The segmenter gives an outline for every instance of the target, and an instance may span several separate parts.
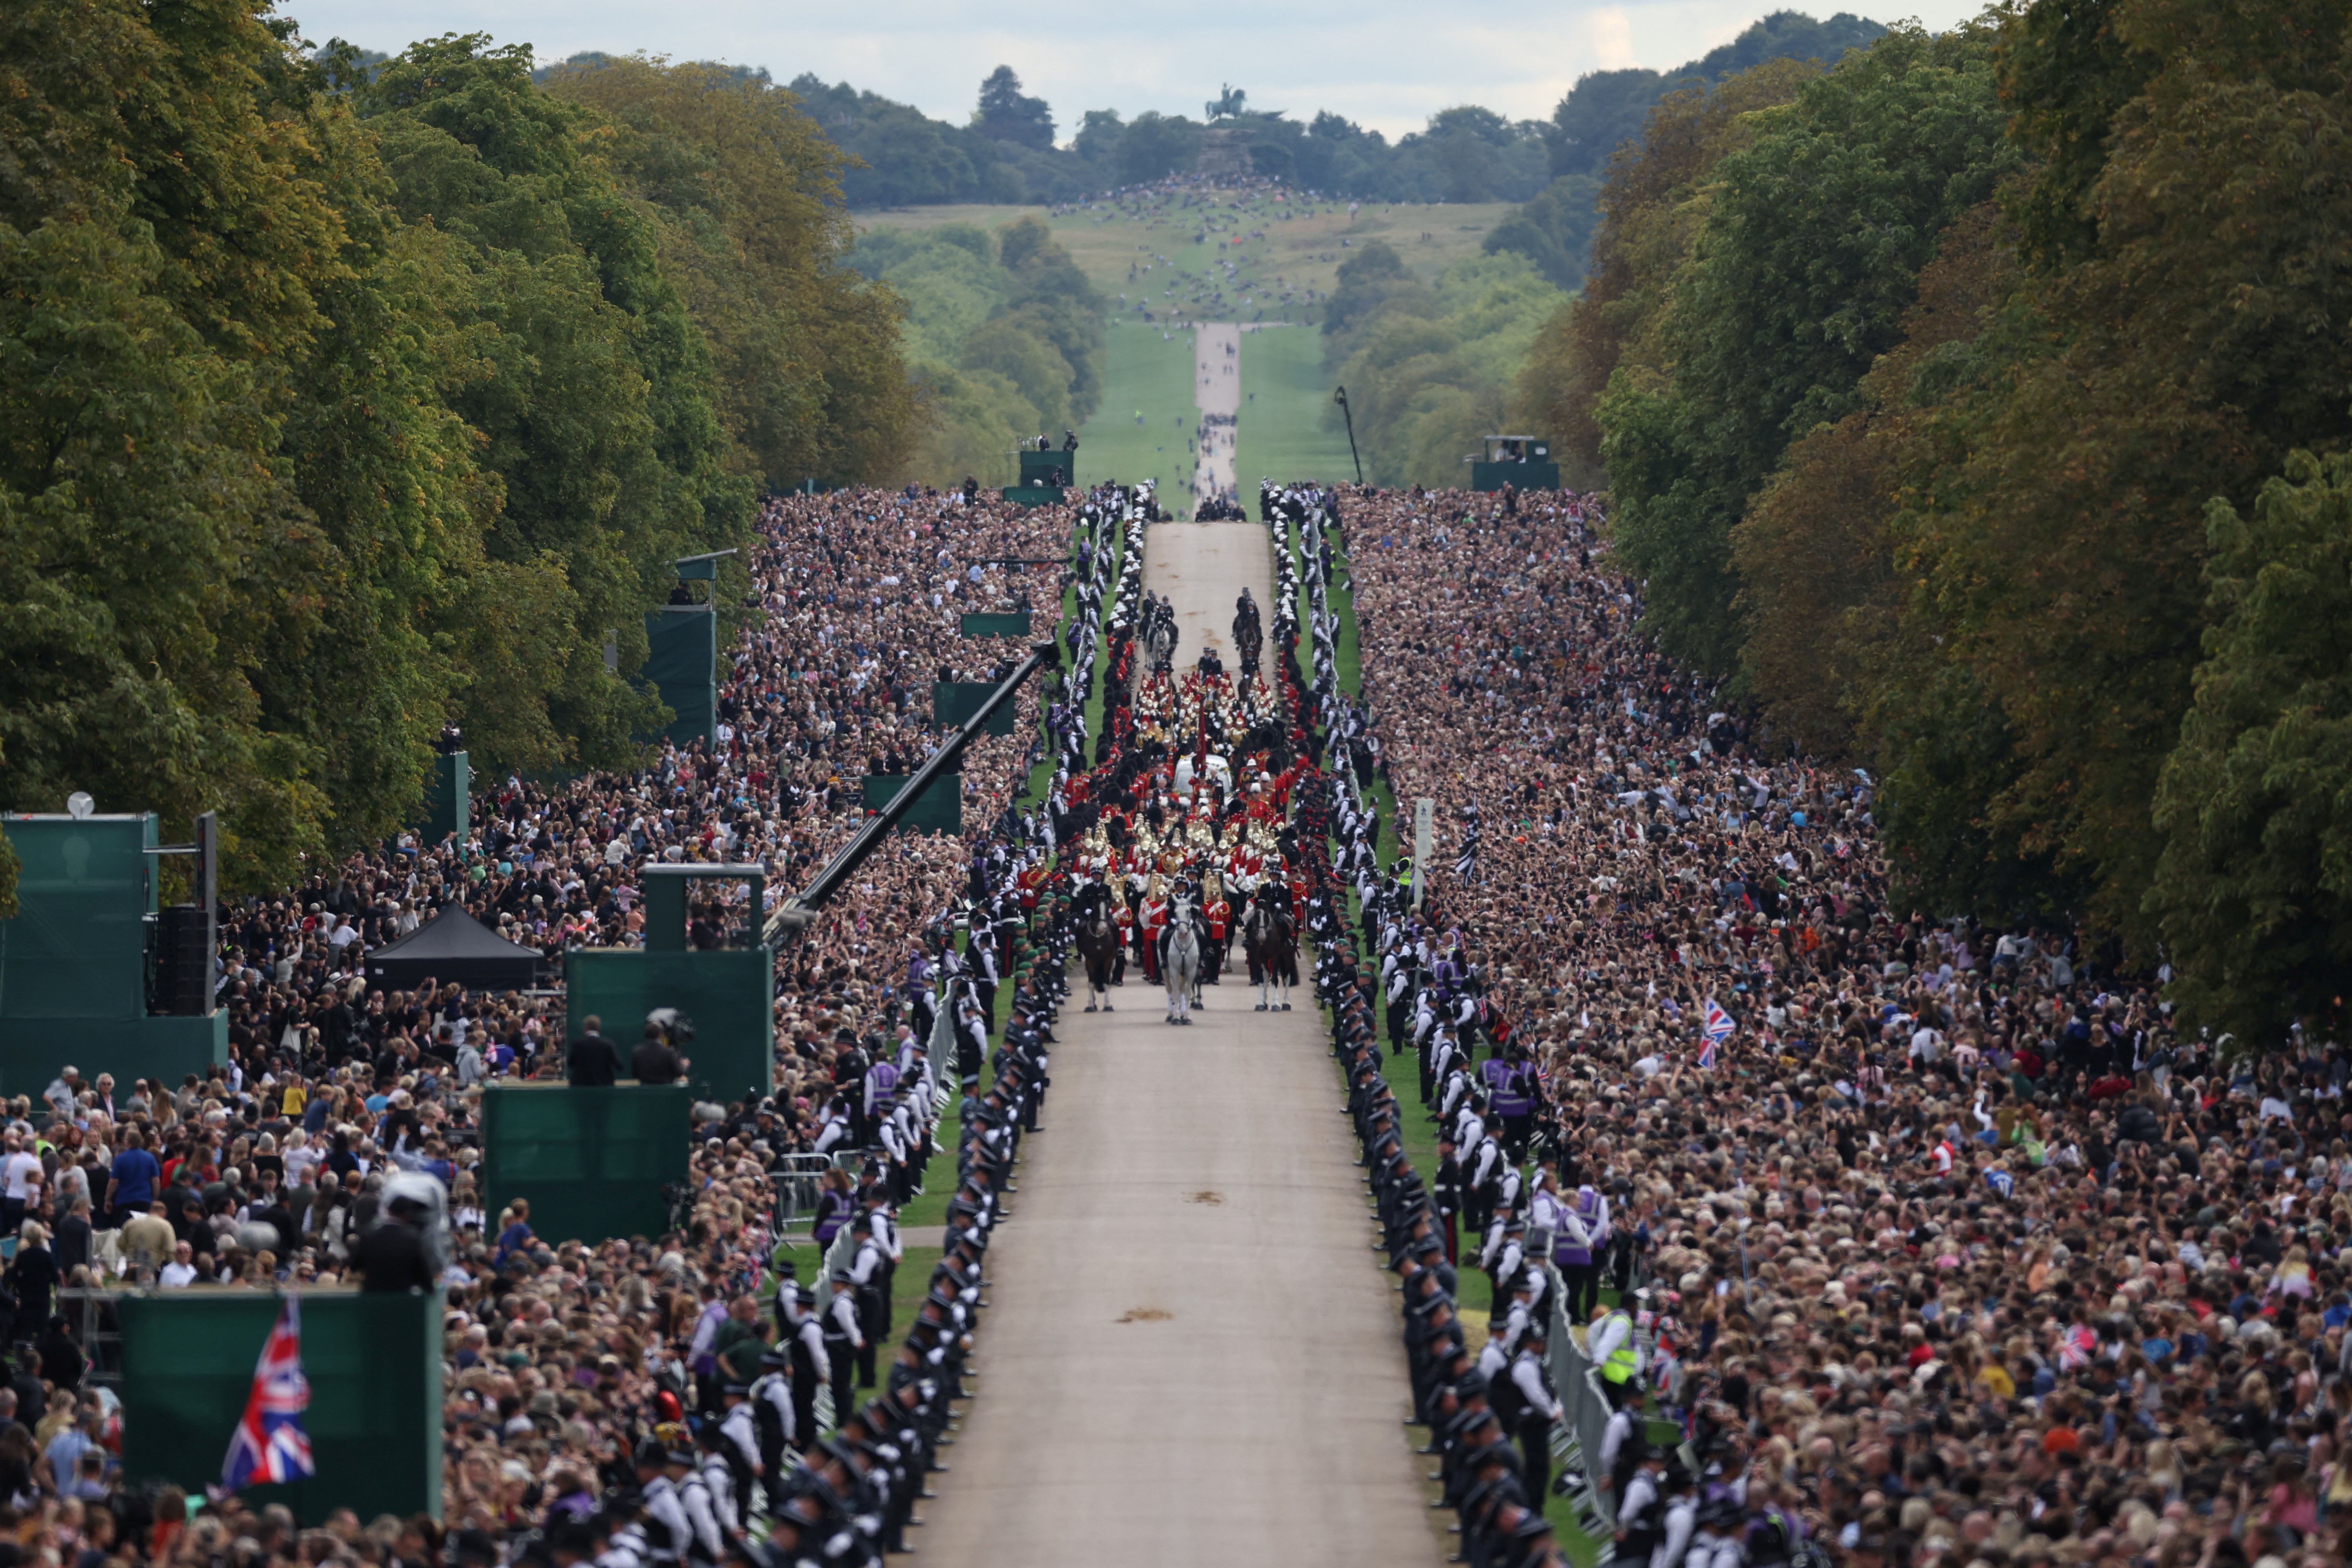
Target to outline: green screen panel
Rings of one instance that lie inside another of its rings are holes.
[[[681,747],[698,738],[709,745],[715,742],[717,685],[717,617],[708,606],[671,605],[647,616],[649,649],[643,674],[677,716],[663,733]]]
[[[157,843],[154,816],[141,815],[73,819],[58,816],[8,820],[4,829],[22,862],[18,886],[20,914],[0,924],[0,1017],[136,1019],[145,1016],[146,916],[157,907],[147,847]]]
[[[949,774],[935,779],[893,827],[894,832],[936,832],[954,834],[961,833],[961,775]],[[907,775],[867,775],[864,781],[864,801],[869,810],[878,812],[889,805],[908,780]]]
[[[1053,450],[1043,451],[1023,450],[1019,454],[1020,487],[1071,487],[1075,482],[1075,451]]]
[[[650,1011],[673,1006],[693,1022],[697,1037],[682,1050],[690,1062],[689,1079],[698,1095],[722,1102],[740,1100],[751,1088],[764,1096],[773,1084],[773,956],[768,947],[660,952],[636,949],[581,949],[566,954],[567,1013],[573,1039],[589,1016],[601,1017],[604,1036],[617,1046],[625,1066]]]
[[[960,727],[983,706],[996,687],[988,682],[937,682],[933,689],[935,725],[950,728]],[[1009,700],[988,720],[983,732],[999,737],[1013,734],[1017,716],[1017,701]]]
[[[240,1494],[251,1508],[284,1501],[305,1525],[321,1524],[331,1510],[348,1506],[364,1521],[379,1515],[441,1514],[442,1298],[439,1292],[362,1294],[348,1289],[304,1291],[300,1315],[302,1362],[311,1395],[305,1423],[318,1472],[310,1481],[251,1489]],[[231,1435],[245,1408],[259,1353],[278,1317],[281,1300],[273,1292],[205,1289],[123,1296],[116,1304],[122,1334],[123,1463],[129,1483],[170,1482],[194,1495],[219,1481]]]
[[[519,1197],[530,1200],[532,1232],[549,1243],[659,1236],[667,1227],[667,1204],[661,1188],[688,1179],[692,1089],[687,1086],[641,1087],[625,1084],[604,1089],[528,1084],[490,1088],[482,1099],[485,1187],[490,1213]]]
[[[1031,614],[1026,611],[1005,613],[965,613],[961,617],[961,635],[965,638],[1028,637],[1031,632]]]

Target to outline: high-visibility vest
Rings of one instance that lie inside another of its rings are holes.
[[[1638,1370],[1638,1352],[1634,1340],[1631,1318],[1619,1311],[1603,1320],[1604,1324],[1618,1318],[1625,1318],[1627,1329],[1626,1338],[1611,1354],[1601,1369],[1604,1378],[1612,1383],[1625,1384],[1633,1378]]]

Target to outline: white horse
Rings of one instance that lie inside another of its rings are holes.
[[[1198,1000],[1197,994],[1202,962],[1191,900],[1178,897],[1171,904],[1161,962],[1161,974],[1169,997],[1168,1024],[1190,1026],[1189,1010]]]

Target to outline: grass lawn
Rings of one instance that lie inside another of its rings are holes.
[[[1310,327],[1297,326],[1244,333],[1241,353],[1244,402],[1238,423],[1237,480],[1244,498],[1254,498],[1259,479],[1350,481],[1355,476],[1344,429],[1325,430],[1321,421],[1331,405],[1332,383],[1323,364],[1321,331]]]
[[[1414,273],[1426,280],[1454,262],[1477,253],[1486,234],[1513,208],[1506,203],[1366,205],[1351,217],[1345,204],[1296,197],[1277,202],[1260,193],[1237,209],[1234,194],[1211,194],[1209,203],[1099,205],[1055,216],[1046,206],[956,205],[854,213],[856,226],[925,228],[956,221],[993,228],[1029,215],[1043,219],[1097,289],[1117,306],[1119,295],[1164,302],[1167,283],[1176,281],[1178,300],[1189,300],[1206,279],[1222,275],[1211,258],[1220,257],[1241,267],[1242,288],[1227,289],[1229,307],[1192,319],[1236,321],[1281,319],[1280,292],[1286,288],[1295,297],[1287,310],[1292,321],[1318,319],[1319,306],[1303,303],[1305,290],[1327,295],[1336,285],[1336,268],[1353,248],[1377,237],[1392,246]],[[1256,284],[1271,285],[1276,298],[1261,300]],[[1254,300],[1245,310],[1237,303],[1244,292]]]
[[[902,1256],[891,1279],[892,1329],[887,1350],[894,1355],[929,1290],[931,1275],[943,1255],[942,1247],[908,1246],[902,1249]],[[887,1357],[877,1356],[877,1366]]]
[[[1156,480],[1160,504],[1173,514],[1190,506],[1181,485],[1192,476],[1194,461],[1187,442],[1199,416],[1192,391],[1193,339],[1190,331],[1163,335],[1163,328],[1115,319],[1108,334],[1105,388],[1102,405],[1080,430],[1079,477],[1087,482]]]

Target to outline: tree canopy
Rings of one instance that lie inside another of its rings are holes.
[[[835,155],[782,96],[639,61],[612,65],[605,99],[536,86],[523,51],[448,37],[366,68],[347,47],[313,53],[253,0],[32,0],[0,16],[0,801],[52,811],[79,788],[110,810],[157,809],[178,832],[197,811],[218,809],[232,882],[283,883],[302,857],[387,835],[417,809],[435,741],[456,722],[484,769],[582,767],[627,760],[663,711],[632,679],[675,556],[739,542],[768,479],[877,477],[893,466],[911,410],[889,299],[844,269]]]

